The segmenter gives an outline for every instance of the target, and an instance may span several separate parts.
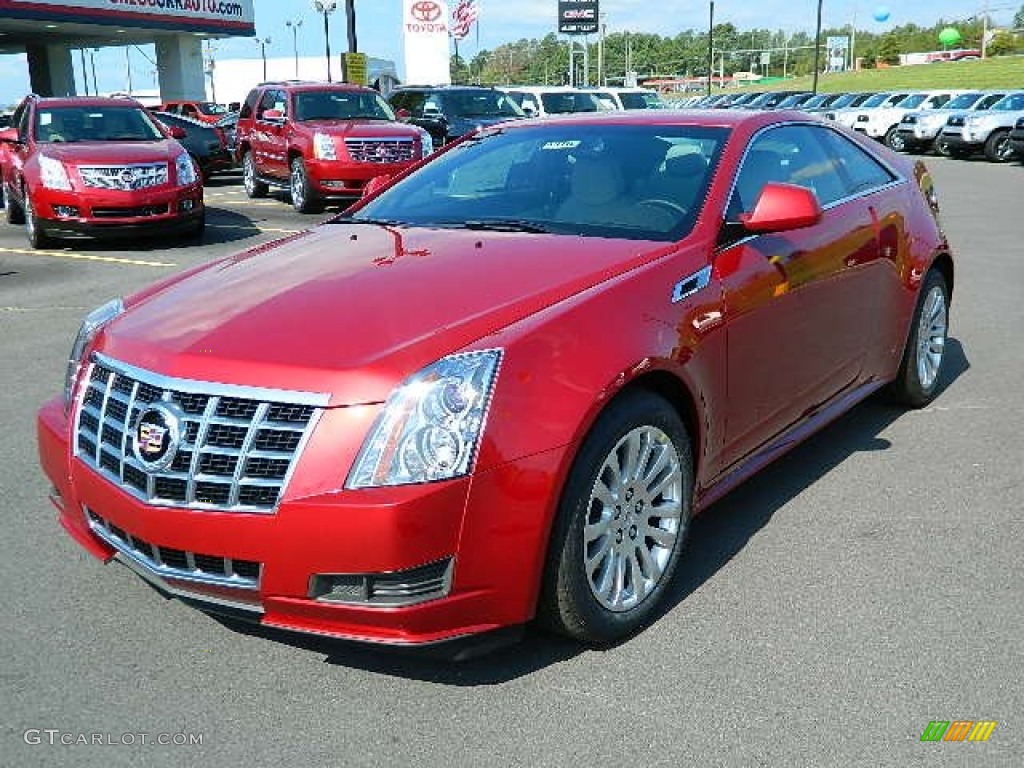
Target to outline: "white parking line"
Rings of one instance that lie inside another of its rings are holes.
[[[0,247],[0,253],[7,253],[39,257],[65,258],[75,260],[83,260],[132,265],[137,266],[164,267],[177,267],[175,263],[152,260],[134,259],[70,252],[12,248]]]

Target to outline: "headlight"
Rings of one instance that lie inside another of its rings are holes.
[[[324,160],[337,160],[336,151],[333,139],[330,135],[318,132],[315,132],[313,138],[314,155],[317,159]]]
[[[176,175],[179,185],[188,185],[197,182],[198,174],[195,165],[188,153],[182,153],[175,160]]]
[[[63,164],[57,160],[44,155],[39,155],[39,164],[42,184],[46,188],[60,190],[71,190],[72,188],[67,172]]]
[[[469,473],[477,452],[502,354],[498,348],[484,351],[451,355],[423,369],[408,379],[392,393],[364,443],[346,483],[346,488],[353,489],[419,483],[455,478]]]
[[[66,412],[70,404],[74,386],[79,374],[84,354],[100,331],[110,322],[124,312],[123,301],[119,298],[110,301],[92,311],[85,317],[72,347],[67,366],[64,394],[64,404]]]
[[[945,123],[946,117],[942,115],[926,115],[918,117],[918,124],[925,129],[931,129]]]
[[[431,154],[434,150],[433,140],[431,134],[425,130],[421,129],[421,157],[425,158]]]

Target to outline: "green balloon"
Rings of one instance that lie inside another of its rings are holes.
[[[961,33],[956,28],[950,27],[945,27],[939,34],[938,38],[940,43],[944,46],[952,46],[958,44],[962,39]]]

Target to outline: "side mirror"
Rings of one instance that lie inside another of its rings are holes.
[[[370,179],[364,187],[362,193],[362,197],[371,197],[391,182],[393,176],[387,175],[380,175]]]
[[[399,120],[408,120],[411,116],[411,112],[407,109],[402,108],[396,111],[396,115]]]
[[[18,133],[16,128],[13,127],[0,130],[0,143],[16,144],[19,142]]]
[[[272,121],[280,121],[284,119],[284,114],[281,110],[270,109],[272,110],[267,110],[262,113],[262,119]]]
[[[183,139],[187,137],[187,133],[185,129],[184,129],[179,126],[170,126],[166,128],[170,137],[176,139]]]
[[[814,225],[820,221],[822,214],[821,207],[814,192],[808,188],[797,185],[769,182],[764,187],[756,203],[753,211],[739,214],[739,220],[748,232],[775,232],[792,230]]]

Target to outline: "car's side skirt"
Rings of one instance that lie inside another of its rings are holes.
[[[813,414],[802,420],[767,444],[699,494],[694,503],[695,512],[701,512],[767,465],[788,452],[885,385],[886,381],[872,380],[838,397]]]

